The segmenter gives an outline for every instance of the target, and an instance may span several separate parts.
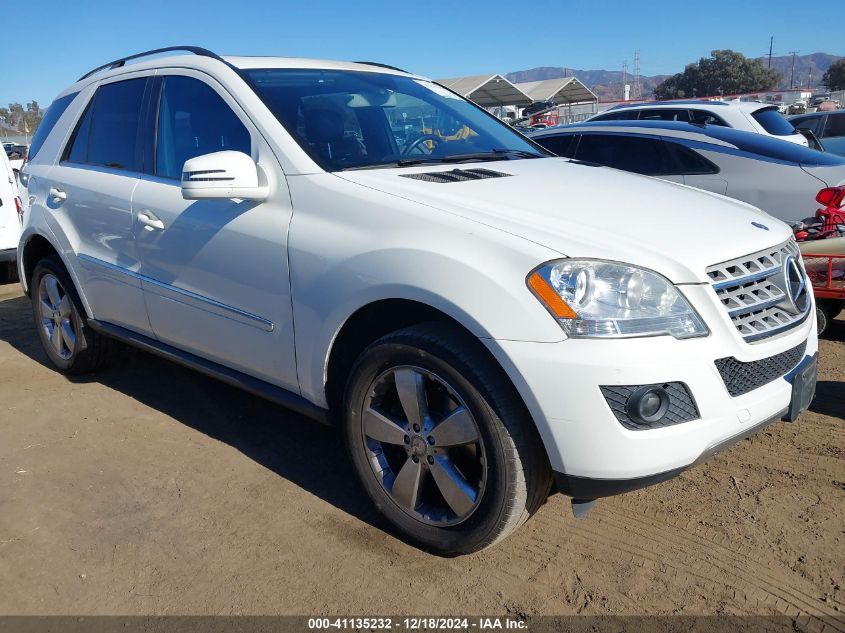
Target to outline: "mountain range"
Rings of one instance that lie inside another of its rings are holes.
[[[545,66],[530,69],[511,72],[504,76],[509,80],[516,83],[575,76],[598,96],[600,101],[619,99],[621,95],[622,70],[581,70],[562,67],[549,67]],[[779,71],[782,78],[776,89],[785,89],[790,87],[790,82],[794,87],[805,86],[816,87],[820,85],[822,76],[832,63],[842,57],[825,53],[815,53],[806,55],[795,55],[794,76],[792,70],[793,57],[789,55],[785,56],[772,56],[771,67]],[[645,76],[641,74],[640,79],[643,97],[650,97],[655,87],[670,75]],[[632,83],[633,77],[629,68],[627,82]],[[762,58],[763,63],[768,65],[768,58]]]

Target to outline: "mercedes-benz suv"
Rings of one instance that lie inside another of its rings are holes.
[[[65,374],[91,372],[109,363],[125,343],[159,354],[339,428],[362,485],[385,516],[413,541],[439,554],[477,551],[498,542],[536,511],[554,488],[572,497],[578,515],[595,499],[667,479],[735,440],[779,419],[794,420],[808,405],[815,388],[817,345],[813,301],[790,228],[748,205],[676,184],[555,157],[461,96],[423,77],[378,64],[261,57],[220,57],[204,49],[190,48],[136,55],[99,67],[63,91],[50,106],[21,175],[27,198],[18,263],[38,334],[52,364]]]

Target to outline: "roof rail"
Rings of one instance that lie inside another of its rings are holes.
[[[410,74],[405,70],[397,67],[382,63],[377,62],[361,61],[355,61],[354,63],[384,68]]]
[[[204,48],[192,46],[172,46],[151,50],[121,58],[98,67],[92,70],[81,77],[76,81],[81,81],[102,70],[110,70],[116,68],[123,67],[128,61],[165,52],[174,51],[186,51],[201,56],[212,58],[230,65],[219,56],[211,51]]]

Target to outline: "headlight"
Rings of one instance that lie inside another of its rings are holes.
[[[672,283],[652,271],[618,263],[592,260],[567,259],[548,263],[532,272],[527,279],[529,288],[556,318],[566,333],[572,337],[630,337],[669,334],[679,339],[708,335],[708,330],[694,309]]]

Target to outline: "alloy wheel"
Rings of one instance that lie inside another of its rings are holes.
[[[394,503],[414,518],[426,524],[442,527],[463,523],[480,504],[487,479],[487,463],[478,424],[462,398],[444,379],[428,370],[412,366],[396,366],[378,375],[370,387],[362,412],[362,437],[372,470]]]
[[[56,276],[47,272],[41,279],[38,291],[39,311],[44,332],[47,340],[54,353],[62,359],[67,360],[72,356],[76,348],[77,340],[77,333],[74,326],[73,309],[70,297],[64,289]]]

